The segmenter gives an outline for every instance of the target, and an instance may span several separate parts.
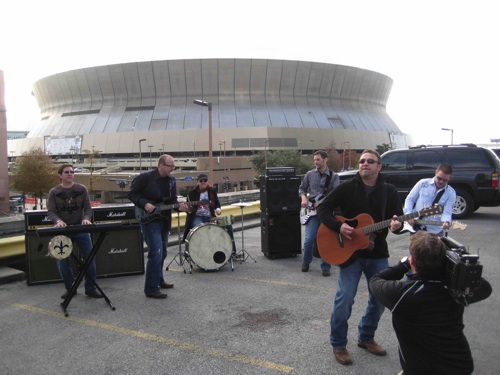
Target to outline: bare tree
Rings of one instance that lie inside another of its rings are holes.
[[[12,188],[25,194],[29,193],[33,194],[35,198],[39,197],[41,202],[43,194],[47,194],[51,188],[59,182],[57,175],[56,167],[52,162],[51,158],[40,148],[31,148],[30,150],[23,153],[22,156],[17,158],[12,177]]]

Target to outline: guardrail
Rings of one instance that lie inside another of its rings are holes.
[[[4,238],[0,238],[0,260],[18,256],[23,256],[25,253],[25,235],[17,236]],[[256,201],[252,202],[246,202],[252,204],[252,206],[248,206],[243,209],[243,217],[246,218],[260,214],[260,201]],[[222,216],[227,216],[231,215],[236,218],[241,217],[241,208],[237,206],[229,205],[227,206],[222,206]],[[186,214],[182,212],[177,216],[174,212],[172,215],[172,228],[177,228],[179,224],[182,229],[185,226]]]

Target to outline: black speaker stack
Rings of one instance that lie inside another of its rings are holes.
[[[262,251],[266,257],[270,259],[295,256],[301,253],[300,199],[298,194],[298,190],[301,182],[300,177],[295,175],[295,168],[282,167],[280,168],[266,168],[266,174],[260,176],[261,231],[261,239]]]
[[[102,207],[93,208],[93,223],[121,222],[123,226],[121,230],[112,231],[107,234],[96,256],[97,277],[100,278],[144,273],[144,255],[143,240],[140,227],[135,217],[135,210],[133,205]],[[47,211],[43,210],[25,212],[25,238],[27,269],[27,284],[31,285],[62,282],[55,259],[48,255],[48,244],[51,237],[38,237],[36,230],[40,228],[53,227],[52,223],[48,218]],[[73,270],[75,277],[78,273],[78,265],[72,256]],[[92,238],[94,244],[100,234],[94,234]],[[72,252],[78,251],[75,244]]]

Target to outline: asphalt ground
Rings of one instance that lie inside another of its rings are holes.
[[[329,341],[329,322],[337,281],[337,269],[333,267],[331,277],[322,277],[317,258],[307,273],[300,272],[301,256],[270,260],[262,254],[260,226],[244,230],[245,249],[252,258],[234,264],[234,272],[229,263],[216,271],[205,271],[195,266],[191,275],[188,267],[179,265],[177,256],[165,273],[166,280],[176,286],[168,291],[167,300],[147,299],[143,293],[144,275],[138,275],[100,279],[98,282],[117,310],[112,310],[105,301],[85,297],[82,284],[68,307],[69,316],[65,318],[60,306],[63,284],[27,286],[25,280],[0,285],[0,373],[6,374],[303,374],[396,374],[400,371],[396,338],[391,325],[391,313],[386,310],[379,325],[375,339],[388,350],[386,357],[375,356],[356,346],[357,325],[366,307],[367,293],[366,281],[361,281],[350,321],[348,349],[354,362],[350,367],[335,363]],[[498,322],[500,277],[499,268],[499,226],[500,208],[481,208],[469,219],[462,221],[468,225],[466,231],[450,230],[450,237],[469,247],[471,254],[479,251],[484,276],[493,285],[493,295],[486,300],[466,308],[464,319],[467,335],[475,362],[475,374],[499,374],[500,326]],[[407,253],[408,234],[398,236],[390,234],[388,238],[391,253],[390,264],[394,263]],[[173,245],[165,264],[170,263],[178,253],[178,247]],[[238,251],[241,250],[241,231],[235,234]]]

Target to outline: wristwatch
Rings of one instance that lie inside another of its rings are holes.
[[[400,263],[402,263],[409,271],[411,268],[409,261],[409,256],[407,256],[403,257],[400,261]]]

